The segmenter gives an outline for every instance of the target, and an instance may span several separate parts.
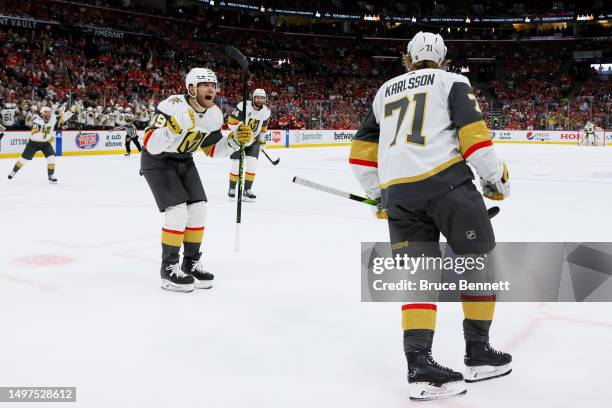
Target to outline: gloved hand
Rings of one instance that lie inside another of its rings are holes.
[[[504,199],[510,196],[510,187],[509,176],[506,164],[503,162],[503,173],[501,179],[495,182],[491,182],[483,179],[480,179],[483,192],[483,196],[492,200],[499,201]]]
[[[375,207],[373,207],[373,211],[375,216],[377,219],[381,219],[388,220],[389,218],[388,214],[384,208],[382,207],[382,203],[379,201],[378,205]]]
[[[231,142],[238,146],[236,148],[240,147],[240,145],[247,145],[253,142],[253,133],[251,127],[242,123],[234,130],[234,131],[230,133],[228,137]]]

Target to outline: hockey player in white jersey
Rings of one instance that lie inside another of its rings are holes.
[[[0,122],[5,128],[10,129],[14,128],[17,124],[19,117],[19,112],[15,103],[6,103],[3,108],[0,112]]]
[[[468,163],[474,167],[481,178],[484,197],[499,201],[510,195],[507,167],[497,156],[468,78],[440,69],[447,52],[441,35],[420,32],[409,42],[404,59],[407,72],[384,83],[377,92],[370,110],[353,140],[349,160],[354,174],[370,198],[380,201],[377,217],[388,219],[392,252],[418,256],[440,257],[439,239],[441,233],[445,236],[453,252],[460,256],[483,256],[495,247],[495,238],[483,199],[472,181],[473,175]],[[417,400],[442,398],[464,393],[466,388],[462,374],[437,364],[431,355],[437,307],[435,303],[408,303],[402,307],[405,353],[408,365],[409,396]],[[478,381],[502,376],[510,372],[511,355],[493,350],[489,345],[489,329],[494,314],[495,294],[461,292],[464,314],[463,328],[466,345],[465,363],[467,367],[465,381]]]
[[[19,170],[23,168],[34,156],[36,152],[41,151],[47,159],[47,169],[48,179],[51,184],[57,184],[57,179],[54,174],[55,170],[55,152],[51,142],[54,134],[54,130],[58,120],[49,107],[43,107],[41,110],[41,115],[34,118],[30,139],[26,145],[21,157],[16,163],[12,171],[8,176],[9,180],[13,178]]]
[[[207,200],[201,180],[191,154],[201,148],[208,157],[226,157],[239,149],[241,144],[250,144],[253,138],[251,128],[246,125],[240,125],[226,137],[222,135],[223,114],[214,102],[217,86],[217,77],[211,69],[194,68],[186,75],[185,82],[187,94],[170,96],[158,105],[156,112],[145,132],[141,162],[141,170],[153,194],[159,210],[166,215],[162,231],[162,264],[161,268],[162,288],[176,291],[189,292],[196,288],[211,289],[214,276],[203,269],[200,248],[203,239]],[[184,247],[182,264],[179,264],[181,246]]]
[[[254,182],[261,146],[265,144],[265,136],[271,113],[270,109],[265,105],[266,99],[266,94],[264,89],[257,89],[253,92],[252,99],[246,102],[246,122],[251,128],[253,132],[254,140],[251,144],[245,147],[245,180],[243,198],[247,201],[256,201],[256,196],[251,189]],[[230,156],[232,162],[229,177],[229,186],[228,197],[235,198],[236,190],[236,186],[239,176],[239,163],[240,153],[236,152]],[[242,115],[243,104],[241,101],[228,119],[228,124],[231,129],[235,129],[240,122]]]
[[[582,145],[590,146],[601,145],[605,145],[605,140],[600,140],[597,135],[596,130],[600,130],[591,121],[587,121],[582,131],[580,143]]]

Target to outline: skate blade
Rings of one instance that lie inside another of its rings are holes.
[[[245,197],[243,197],[243,202],[248,202],[255,203],[256,201],[256,199]]]
[[[409,386],[409,396],[411,400],[418,401],[425,401],[443,399],[465,394],[467,389],[464,381],[457,381],[444,384],[438,386],[431,383],[424,382],[410,383]]]
[[[195,289],[211,289],[213,286],[213,281],[211,280],[199,280],[195,279],[194,285]]]
[[[497,367],[493,366],[483,366],[467,367],[465,375],[465,382],[472,383],[481,381],[488,380],[500,377],[510,374],[512,370],[511,363]]]
[[[49,184],[55,185],[56,183],[57,185],[57,181],[53,181],[49,180]]]
[[[194,284],[184,284],[182,285],[173,283],[170,281],[163,279],[162,278],[161,288],[166,290],[180,292],[192,292],[194,289]]]

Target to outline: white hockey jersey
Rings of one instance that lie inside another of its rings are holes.
[[[251,128],[253,132],[254,142],[259,138],[263,139],[267,130],[268,123],[271,115],[270,109],[265,105],[258,109],[253,106],[252,101],[248,100],[246,104],[246,114],[247,112],[246,122]],[[234,111],[228,119],[228,124],[231,130],[235,130],[242,121],[242,115],[243,103],[239,103]]]
[[[383,84],[376,94],[371,109],[353,140],[349,161],[354,174],[370,198],[382,197],[383,205],[405,201],[422,201],[439,195],[472,178],[473,174],[465,161],[473,165],[481,177],[489,181],[498,181],[503,173],[503,164],[497,157],[492,144],[492,140],[468,79],[464,76],[437,69],[419,69],[396,77]]]
[[[37,115],[34,116],[30,139],[31,140],[37,142],[48,142],[52,139],[54,135],[54,131],[57,121],[56,115],[52,114],[48,122],[44,121],[41,116]]]
[[[17,120],[17,114],[18,110],[15,108],[6,108],[0,111],[0,123],[7,128],[15,125]]]
[[[196,112],[187,101],[188,95],[172,95],[157,105],[156,114],[151,120],[149,126],[145,129],[144,144],[145,149],[153,155],[163,154],[163,157],[185,158],[190,156],[201,147],[207,156],[214,157],[226,157],[239,148],[238,144],[230,142],[228,138],[222,135],[221,130],[223,123],[223,116],[219,107],[215,105],[201,113]],[[166,126],[168,121],[172,116],[183,128],[190,125],[190,113],[195,119],[195,127],[191,129],[183,129],[180,134],[175,133]]]

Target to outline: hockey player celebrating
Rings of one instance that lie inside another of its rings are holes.
[[[51,184],[56,184],[58,181],[54,174],[55,170],[55,152],[51,142],[57,119],[48,106],[41,108],[41,116],[36,115],[33,120],[32,133],[20,159],[16,163],[12,171],[8,176],[9,180],[13,178],[19,170],[33,158],[37,151],[41,151],[47,159],[47,165],[48,179]]]
[[[196,288],[211,288],[214,276],[203,269],[200,248],[203,239],[207,200],[201,180],[191,154],[201,148],[208,157],[226,157],[239,149],[241,144],[250,144],[253,139],[251,127],[241,124],[225,138],[221,132],[223,121],[222,112],[214,102],[217,86],[217,77],[211,69],[195,68],[186,75],[185,82],[187,94],[170,96],[159,104],[149,126],[145,129],[144,148],[141,157],[141,170],[152,192],[159,209],[165,216],[162,232],[162,244],[161,287],[169,290],[189,292]],[[183,262],[179,265],[180,245],[184,245]]]
[[[253,132],[254,140],[251,144],[245,147],[245,180],[243,198],[247,201],[256,201],[256,196],[251,189],[254,181],[261,146],[265,144],[265,139],[264,139],[271,113],[270,109],[265,105],[266,99],[266,92],[262,89],[256,89],[253,93],[252,100],[246,102],[246,122],[251,128]],[[239,166],[240,152],[235,152],[230,157],[232,162],[229,177],[229,186],[228,197],[235,198],[236,190],[236,186],[239,176]],[[239,103],[237,107],[228,119],[228,124],[231,130],[238,128],[242,116],[243,103]]]
[[[370,198],[379,200],[378,218],[387,218],[394,254],[404,250],[410,257],[422,255],[440,257],[439,241],[440,233],[444,234],[453,252],[460,256],[488,254],[495,246],[495,238],[483,199],[472,182],[473,176],[468,163],[480,174],[484,197],[500,201],[510,195],[507,167],[497,156],[469,81],[466,77],[439,69],[447,52],[441,35],[420,32],[409,42],[404,60],[407,72],[384,83],[376,94],[369,112],[363,121],[352,143],[349,161],[354,174]],[[403,305],[404,349],[408,365],[409,396],[413,399],[436,399],[464,393],[466,389],[462,374],[438,364],[431,355],[437,308],[434,302]],[[510,373],[511,356],[489,347],[489,330],[494,312],[494,294],[479,296],[462,294],[464,322],[466,381],[479,381]]]

